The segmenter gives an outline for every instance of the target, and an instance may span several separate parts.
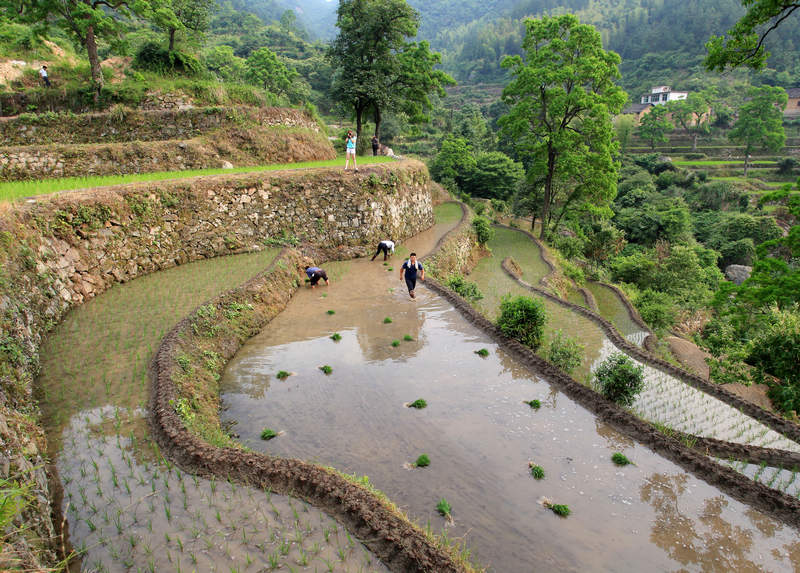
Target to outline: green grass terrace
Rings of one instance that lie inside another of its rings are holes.
[[[65,178],[0,182],[0,201],[6,202],[20,200],[28,197],[72,190],[102,187],[135,182],[158,181],[224,174],[327,167],[343,167],[345,159],[343,156],[333,160],[240,167],[229,169],[215,168],[192,170],[143,173]],[[358,163],[362,165],[390,162],[395,160],[384,156],[366,156],[358,158]]]

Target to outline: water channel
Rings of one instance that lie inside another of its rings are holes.
[[[256,450],[319,462],[349,473],[362,474],[420,523],[447,529],[449,537],[465,537],[477,560],[495,571],[653,571],[684,570],[791,571],[800,561],[799,532],[735,500],[604,424],[540,377],[521,367],[435,293],[419,287],[417,300],[410,300],[398,276],[399,256],[387,263],[365,259],[327,265],[334,278],[329,287],[300,290],[281,315],[242,348],[223,374],[223,419],[232,423],[242,443]],[[477,304],[491,317],[503,293],[531,294],[506,276],[498,265],[511,252],[526,272],[542,261],[534,249],[515,249],[515,236],[499,233],[491,245],[495,256],[481,262],[469,278],[478,282],[486,297]],[[582,375],[587,376],[608,342],[594,323],[554,304],[550,307],[555,325],[587,346]],[[423,254],[447,227],[442,225],[402,245]],[[543,497],[571,507],[572,515],[561,519],[542,507]],[[455,523],[450,527],[434,508],[442,497],[450,502]],[[621,469],[610,463],[611,453],[621,451],[637,464]],[[528,472],[531,460],[545,469],[546,478],[536,481]],[[411,468],[408,464],[425,452],[431,459],[429,468]],[[284,433],[266,443],[258,437],[265,426]],[[429,406],[418,411],[405,405],[423,397]],[[522,401],[540,399],[543,407],[536,412]],[[281,369],[293,374],[282,381],[275,376]],[[474,353],[483,347],[490,351],[485,359]],[[319,369],[326,364],[333,369],[327,376]],[[329,338],[338,331],[340,341]]]

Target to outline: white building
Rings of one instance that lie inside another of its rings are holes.
[[[641,97],[641,104],[663,104],[670,101],[683,100],[687,98],[689,92],[677,91],[672,91],[669,86],[657,86],[652,88],[650,94],[646,94]]]

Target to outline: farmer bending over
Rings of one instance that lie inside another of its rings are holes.
[[[425,281],[425,272],[421,263],[417,261],[416,253],[411,253],[409,259],[404,262],[400,270],[400,277],[401,281],[405,277],[405,281],[411,298],[415,299],[415,289],[417,276],[417,272],[421,270],[421,280]]]
[[[310,285],[312,289],[316,286],[320,279],[324,280],[326,285],[330,284],[326,271],[318,267],[314,266],[308,266],[304,268],[307,275],[310,280]]]
[[[390,240],[383,240],[379,242],[375,255],[371,258],[372,262],[378,255],[382,250],[384,254],[384,261],[386,261],[390,253],[394,254],[395,247],[395,243]]]

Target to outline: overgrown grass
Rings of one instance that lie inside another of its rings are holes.
[[[173,179],[183,179],[201,176],[270,171],[293,169],[302,169],[328,167],[338,167],[343,164],[344,158],[338,158],[333,160],[264,165],[229,169],[218,168],[116,175],[76,177],[55,179],[35,180],[0,182],[0,201],[11,201],[31,196],[48,194],[60,191],[101,187],[135,182],[158,181]],[[363,164],[382,163],[393,161],[391,158],[380,156],[359,158],[359,162]]]

